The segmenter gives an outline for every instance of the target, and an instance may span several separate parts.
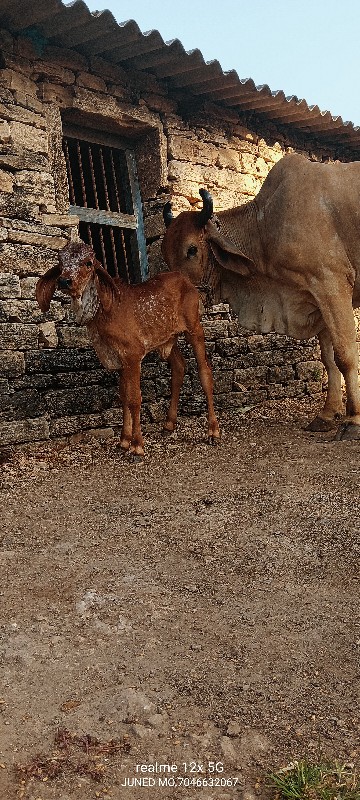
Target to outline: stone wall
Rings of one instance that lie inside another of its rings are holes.
[[[57,262],[57,251],[77,235],[77,219],[66,214],[69,204],[65,162],[61,147],[63,120],[133,137],[144,209],[145,229],[151,275],[164,268],[160,251],[163,232],[162,206],[171,196],[175,211],[198,207],[200,185],[211,190],[217,210],[246,201],[255,195],[272,165],[286,152],[296,150],[316,159],[349,158],[349,154],[319,147],[316,142],[291,131],[267,126],[254,116],[240,117],[213,105],[194,106],[180,93],[170,97],[151,75],[124,71],[97,58],[90,63],[76,52],[49,48],[37,53],[29,38],[14,39],[7,31],[0,32],[0,250],[0,444],[5,445],[73,434],[88,428],[116,427],[122,418],[117,399],[116,376],[104,372],[88,343],[86,331],[74,325],[66,298],[56,294],[49,312],[43,316],[35,301],[34,288],[39,275]],[[220,307],[204,320],[209,353],[213,361],[217,406],[222,408],[252,404],[270,398],[311,394],[321,391],[322,369],[314,341],[305,346],[275,335],[255,336],[239,329],[226,308]],[[146,360],[143,371],[144,413],[157,420],[169,393],[168,368],[151,355]],[[183,413],[197,413],[204,405],[193,358],[190,356],[181,403]]]

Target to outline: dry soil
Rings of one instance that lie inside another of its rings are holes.
[[[359,478],[360,442],[335,442],[331,434],[309,434],[303,427],[316,410],[314,404],[288,401],[222,417],[222,443],[215,449],[205,443],[205,419],[180,420],[177,435],[164,440],[157,425],[147,427],[145,463],[135,466],[120,456],[113,439],[38,445],[11,453],[1,468],[1,480],[0,777],[0,800],[91,800],[95,797],[136,800],[248,800],[269,797],[265,773],[305,754],[358,762],[360,751],[359,717],[360,643],[359,594],[359,539],[360,517]]]

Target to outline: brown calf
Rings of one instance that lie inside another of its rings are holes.
[[[141,361],[148,352],[155,350],[169,363],[171,370],[171,400],[163,430],[170,433],[175,429],[179,396],[185,372],[185,362],[177,345],[177,335],[182,332],[192,346],[198,365],[201,383],[207,400],[208,414],[208,442],[215,445],[220,436],[218,423],[214,412],[212,373],[206,357],[204,335],[199,316],[199,300],[197,291],[186,277],[178,273],[162,273],[145,283],[131,287],[118,279],[114,280],[100,265],[91,247],[84,243],[69,243],[59,253],[59,265],[51,269],[40,278],[36,287],[36,297],[42,311],[47,311],[56,288],[71,296],[73,313],[78,324],[87,326],[90,338],[100,360],[107,370],[120,370],[120,394],[123,410],[123,424],[120,443],[122,449],[129,452],[133,460],[142,459],[144,452],[140,421],[141,396],[140,385]]]

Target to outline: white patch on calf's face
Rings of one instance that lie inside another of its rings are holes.
[[[90,280],[86,285],[80,297],[72,297],[71,304],[72,311],[75,317],[75,320],[78,325],[85,325],[93,320],[99,308],[100,303],[94,280]]]

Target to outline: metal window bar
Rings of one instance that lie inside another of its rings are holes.
[[[77,136],[64,136],[63,145],[69,185],[70,213],[79,217],[79,231],[81,238],[90,243],[103,266],[115,277],[119,276],[128,283],[139,282],[147,279],[148,271],[140,192],[137,181],[135,159],[132,151],[92,142]]]

